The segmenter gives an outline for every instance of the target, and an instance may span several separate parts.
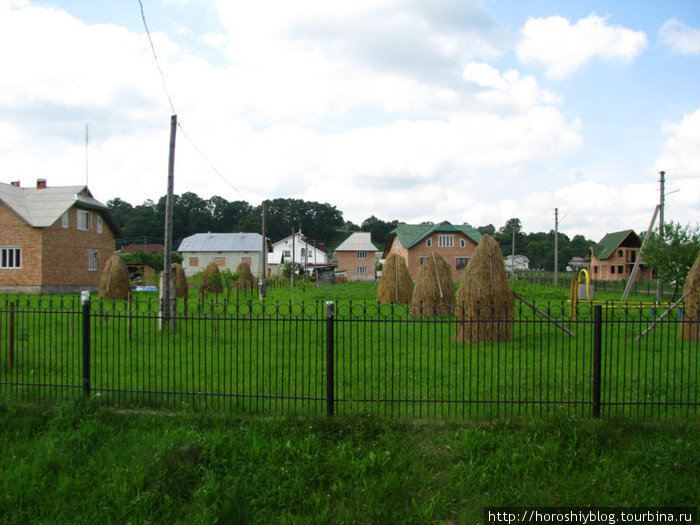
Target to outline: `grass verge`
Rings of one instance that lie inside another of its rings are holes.
[[[647,424],[625,421],[594,421],[564,416],[535,421],[497,421],[482,423],[397,422],[370,416],[254,419],[192,413],[116,412],[81,401],[57,405],[21,405],[6,401],[0,404],[0,523],[481,523],[484,506],[524,505],[529,506],[695,506],[700,499],[700,427],[673,423]]]

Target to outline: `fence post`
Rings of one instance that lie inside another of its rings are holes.
[[[12,300],[9,304],[9,368],[13,368],[14,363],[15,351],[15,304]]]
[[[594,305],[594,324],[593,371],[592,414],[594,418],[600,418],[601,398],[601,373],[602,355],[601,351],[602,347],[602,305]]]
[[[326,308],[326,396],[327,416],[334,416],[334,328],[335,304],[331,301],[325,302]]]
[[[83,391],[84,395],[89,396],[91,390],[90,377],[90,355],[91,351],[90,346],[90,296],[89,291],[81,291],[82,317],[82,327],[83,351],[82,355],[83,373]]]

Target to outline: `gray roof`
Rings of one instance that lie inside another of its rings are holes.
[[[261,250],[262,240],[262,235],[255,233],[198,233],[183,239],[176,251],[181,252],[252,252]]]
[[[378,250],[371,241],[371,233],[367,232],[356,232],[352,234],[336,248],[336,251],[367,251],[374,252]]]
[[[94,198],[86,186],[69,186],[38,188],[23,188],[0,182],[0,200],[10,208],[23,220],[33,227],[48,227],[52,225],[69,209],[75,205],[81,208],[91,209],[101,213],[116,236],[121,236],[120,228],[106,206]]]

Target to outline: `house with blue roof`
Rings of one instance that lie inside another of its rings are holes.
[[[393,252],[403,256],[407,263],[408,269],[412,279],[417,280],[421,266],[434,253],[440,253],[450,265],[453,279],[458,279],[471,258],[482,236],[480,232],[468,224],[455,225],[445,221],[438,224],[421,224],[417,225],[399,224],[389,235],[383,255],[385,259]]]

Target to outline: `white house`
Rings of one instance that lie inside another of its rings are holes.
[[[242,262],[247,262],[256,278],[260,273],[262,245],[262,236],[257,233],[200,233],[184,238],[177,250],[183,257],[183,268],[187,277],[204,270],[209,263],[215,263],[221,270],[227,269],[234,273],[237,266]],[[266,250],[270,251],[270,241],[266,238]]]
[[[515,270],[529,270],[529,265],[530,263],[529,258],[523,255],[509,255],[504,258],[504,262],[506,270],[510,271]]]
[[[309,243],[307,238],[300,232],[295,232],[293,236],[291,235],[272,244],[272,252],[268,254],[268,264],[272,273],[275,274],[276,270],[281,272],[281,267],[284,263],[293,261],[309,271],[310,271],[316,266],[329,264],[328,258],[323,249],[323,244],[319,247]]]

